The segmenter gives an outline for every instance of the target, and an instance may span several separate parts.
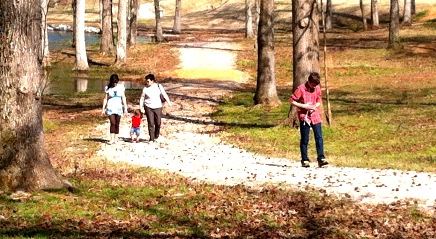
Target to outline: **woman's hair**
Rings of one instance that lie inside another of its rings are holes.
[[[149,74],[145,76],[145,80],[148,80],[155,81],[155,76],[153,74]]]
[[[108,88],[112,88],[115,87],[116,83],[120,82],[119,81],[119,78],[117,74],[113,74],[110,76],[109,85],[108,83]]]

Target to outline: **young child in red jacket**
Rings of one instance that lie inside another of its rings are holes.
[[[130,132],[131,142],[139,142],[140,130],[140,126],[143,116],[140,110],[138,109],[136,109],[133,116],[131,118],[132,125],[131,126]],[[136,134],[136,139],[135,137]]]

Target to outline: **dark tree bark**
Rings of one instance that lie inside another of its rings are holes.
[[[293,93],[298,86],[306,82],[308,77],[311,72],[320,72],[319,59],[319,16],[317,0],[292,0],[292,15],[293,43]],[[297,126],[299,121],[297,114],[297,108],[291,105],[288,118],[292,126]]]
[[[181,28],[181,18],[182,14],[181,9],[181,0],[176,0],[175,7],[175,13],[174,17],[173,32],[175,34],[181,34],[182,29]]]
[[[160,5],[159,0],[154,0],[155,14],[156,33],[155,39],[156,37],[156,42],[162,42],[164,41],[162,25],[161,21],[160,10]]]
[[[281,104],[277,94],[275,74],[274,37],[274,0],[262,0],[260,4],[260,15],[258,39],[258,68],[257,85],[254,100],[255,105],[261,105],[276,106]]]
[[[129,0],[129,10],[128,23],[129,23],[127,39],[127,44],[130,48],[131,47],[135,46],[137,44],[137,40],[138,20],[139,0]]]
[[[254,37],[253,23],[252,10],[252,5],[251,0],[245,0],[245,29],[246,27],[245,36],[246,38],[250,38]]]
[[[365,16],[366,15],[365,12],[364,7],[363,0],[360,0],[360,5],[362,20],[363,28],[366,32],[367,28],[367,20]]]
[[[112,8],[112,0],[102,0],[102,25],[101,46],[101,50],[102,54],[110,54],[112,53],[114,49],[113,30],[112,17],[113,19]]]
[[[51,188],[61,188],[70,186],[68,182],[63,180],[59,174],[53,167],[45,150],[43,133],[41,97],[42,91],[42,60],[38,55],[42,46],[41,33],[42,16],[40,0],[14,1],[1,0],[0,5],[0,89],[2,95],[0,99],[0,149],[0,188],[9,192],[20,190],[27,191]]]
[[[416,14],[416,1],[415,0],[411,0],[411,14],[414,15]]]
[[[389,32],[389,39],[388,48],[393,48],[398,47],[400,46],[400,42],[399,27],[400,26],[399,19],[399,5],[398,0],[391,0],[390,3],[390,11]]]
[[[378,0],[371,0],[371,19],[372,27],[374,28],[378,28],[379,26],[379,22],[378,5]]]
[[[76,26],[76,9],[77,11],[76,7],[77,3],[75,2],[78,0],[72,0],[72,4],[73,18],[73,23],[72,21],[73,27],[73,36],[75,36],[75,32],[76,30],[74,26]],[[75,38],[76,37],[73,37],[72,42],[72,48],[75,48],[75,43],[76,45]]]

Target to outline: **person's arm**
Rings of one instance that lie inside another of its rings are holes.
[[[144,105],[144,98],[145,96],[144,89],[143,89],[140,99],[139,106],[141,113],[144,113],[145,112]]]
[[[109,94],[105,93],[105,96],[103,100],[102,115],[103,116],[107,115],[106,114],[106,108],[108,99],[108,95]]]
[[[161,93],[171,107],[172,103],[167,94],[165,90],[161,84],[160,83],[158,87],[160,88]]]
[[[298,88],[291,97],[290,100],[291,104],[299,108],[305,109],[308,110],[315,110],[316,108],[317,102],[316,104],[306,103],[302,103],[298,102],[298,100],[301,96],[302,93],[301,92]]]

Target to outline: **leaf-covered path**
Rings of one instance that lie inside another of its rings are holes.
[[[433,212],[436,196],[433,189],[436,188],[436,175],[428,173],[406,172],[395,170],[389,170],[335,167],[333,161],[328,168],[317,168],[314,163],[311,168],[301,168],[298,158],[285,159],[281,158],[272,158],[251,153],[224,142],[213,133],[220,131],[220,124],[211,120],[208,116],[223,97],[225,97],[241,87],[240,83],[230,80],[182,80],[172,79],[162,82],[174,103],[172,107],[165,106],[164,110],[165,114],[162,125],[162,140],[153,144],[147,143],[148,138],[146,120],[143,119],[141,143],[129,143],[130,118],[123,118],[120,136],[124,141],[114,145],[103,144],[99,154],[116,161],[123,161],[144,166],[176,172],[195,181],[226,185],[234,185],[241,184],[255,188],[261,188],[265,184],[273,184],[305,190],[308,186],[318,188],[330,194],[340,195],[361,203],[391,203],[400,200],[410,200],[417,203],[428,211]],[[108,138],[109,123],[97,127],[103,138]],[[190,60],[190,65],[195,65],[195,59],[202,60],[191,53],[186,60]],[[217,61],[232,61],[223,57],[218,57],[209,56]],[[194,48],[183,48],[185,52]],[[135,108],[140,106],[131,106]]]

